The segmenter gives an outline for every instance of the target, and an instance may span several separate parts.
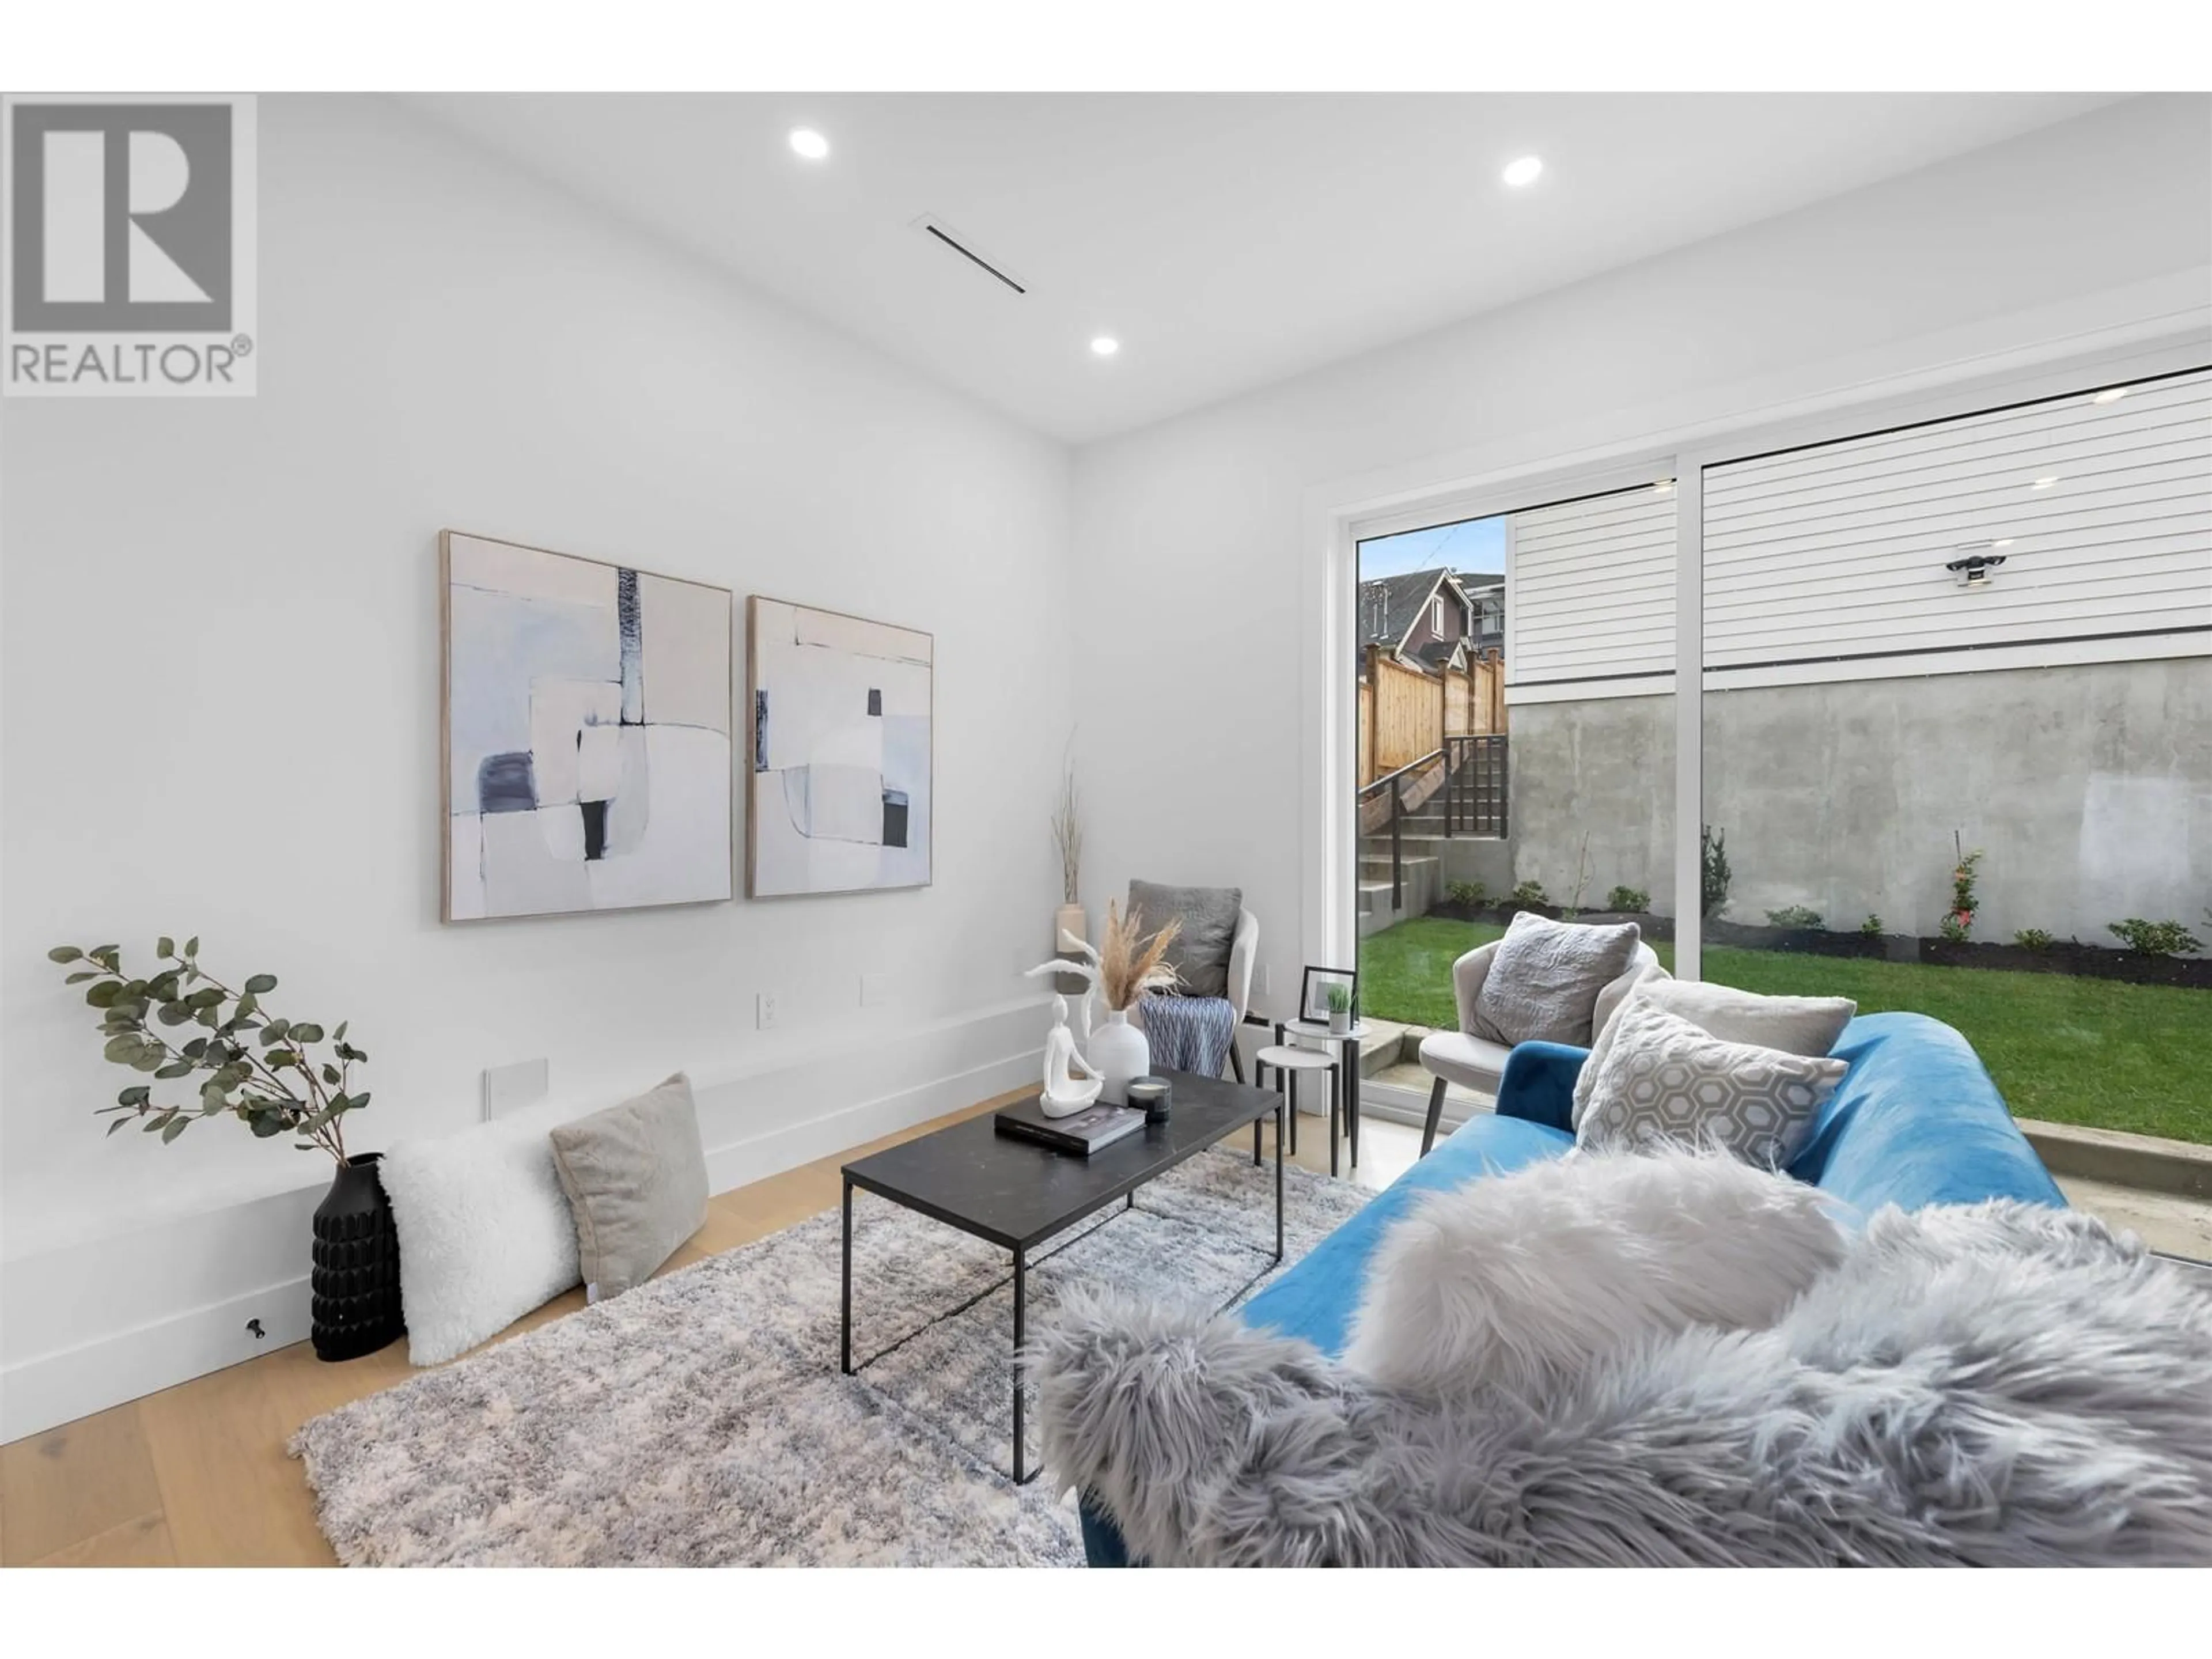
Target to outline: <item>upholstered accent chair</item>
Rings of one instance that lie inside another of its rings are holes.
[[[1511,1048],[1474,1034],[1473,1012],[1501,942],[1493,940],[1460,957],[1452,967],[1459,1030],[1431,1033],[1419,1047],[1419,1063],[1433,1076],[1420,1152],[1425,1158],[1434,1143],[1449,1084],[1496,1096]],[[1589,1031],[1580,1039],[1580,1046],[1589,1047],[1613,1017],[1634,985],[1649,975],[1669,978],[1650,945],[1639,942],[1631,967],[1601,989],[1595,1001]]]

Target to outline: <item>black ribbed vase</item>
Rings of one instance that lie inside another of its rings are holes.
[[[328,1362],[350,1359],[380,1349],[404,1334],[399,1275],[399,1245],[393,1213],[379,1175],[380,1153],[354,1156],[338,1169],[331,1188],[313,1214],[311,1338],[317,1357]]]

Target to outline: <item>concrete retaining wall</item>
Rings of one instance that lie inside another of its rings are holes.
[[[1932,935],[1948,901],[1954,830],[1984,851],[1976,938],[2003,940],[2025,927],[2109,945],[2108,923],[2127,916],[2179,920],[2212,938],[2212,658],[1712,692],[1705,698],[1706,817],[1724,830],[1735,878],[1728,918],[1758,923],[1770,908],[1807,904],[1841,928],[1876,913],[1891,931]],[[1540,879],[1556,902],[1571,897],[1585,831],[1590,870],[1583,908],[1596,908],[1616,882],[1650,890],[1656,911],[1672,915],[1674,699],[1652,697],[1524,706],[1512,709],[1512,840],[1516,880]]]

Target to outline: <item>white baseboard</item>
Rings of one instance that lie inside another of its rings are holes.
[[[258,1284],[270,1262],[307,1261],[310,1218],[320,1191],[309,1190],[260,1200],[117,1238],[5,1264],[10,1349],[33,1351],[0,1370],[0,1441],[13,1441],[307,1339],[311,1313],[307,1276]],[[1036,1080],[1042,1048],[1037,1000],[1027,999],[905,1030],[869,1030],[856,1042],[830,1045],[765,1068],[696,1079],[710,1191],[720,1194]],[[111,1311],[111,1328],[97,1328],[115,1299],[101,1292],[140,1263],[184,1259],[191,1267],[175,1299],[194,1298],[184,1310],[130,1323],[129,1311]],[[248,1321],[259,1320],[264,1336],[250,1334]]]
[[[307,1339],[310,1326],[310,1281],[304,1276],[20,1363],[0,1373],[0,1440],[13,1441]],[[257,1340],[247,1328],[247,1321],[258,1319],[265,1334]]]

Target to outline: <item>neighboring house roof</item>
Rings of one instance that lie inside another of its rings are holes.
[[[1502,599],[1503,574],[1476,573],[1463,574],[1440,567],[1359,583],[1355,635],[1360,648],[1376,643],[1395,653],[1402,651],[1405,641],[1439,586],[1449,588],[1470,611],[1494,589]],[[1431,646],[1418,654],[1432,666],[1451,655],[1449,646]],[[1468,617],[1469,632],[1480,632],[1479,613]]]
[[[1356,622],[1357,637],[1360,644],[1378,643],[1395,650],[1401,647],[1433,594],[1453,574],[1442,567],[1360,583]]]

